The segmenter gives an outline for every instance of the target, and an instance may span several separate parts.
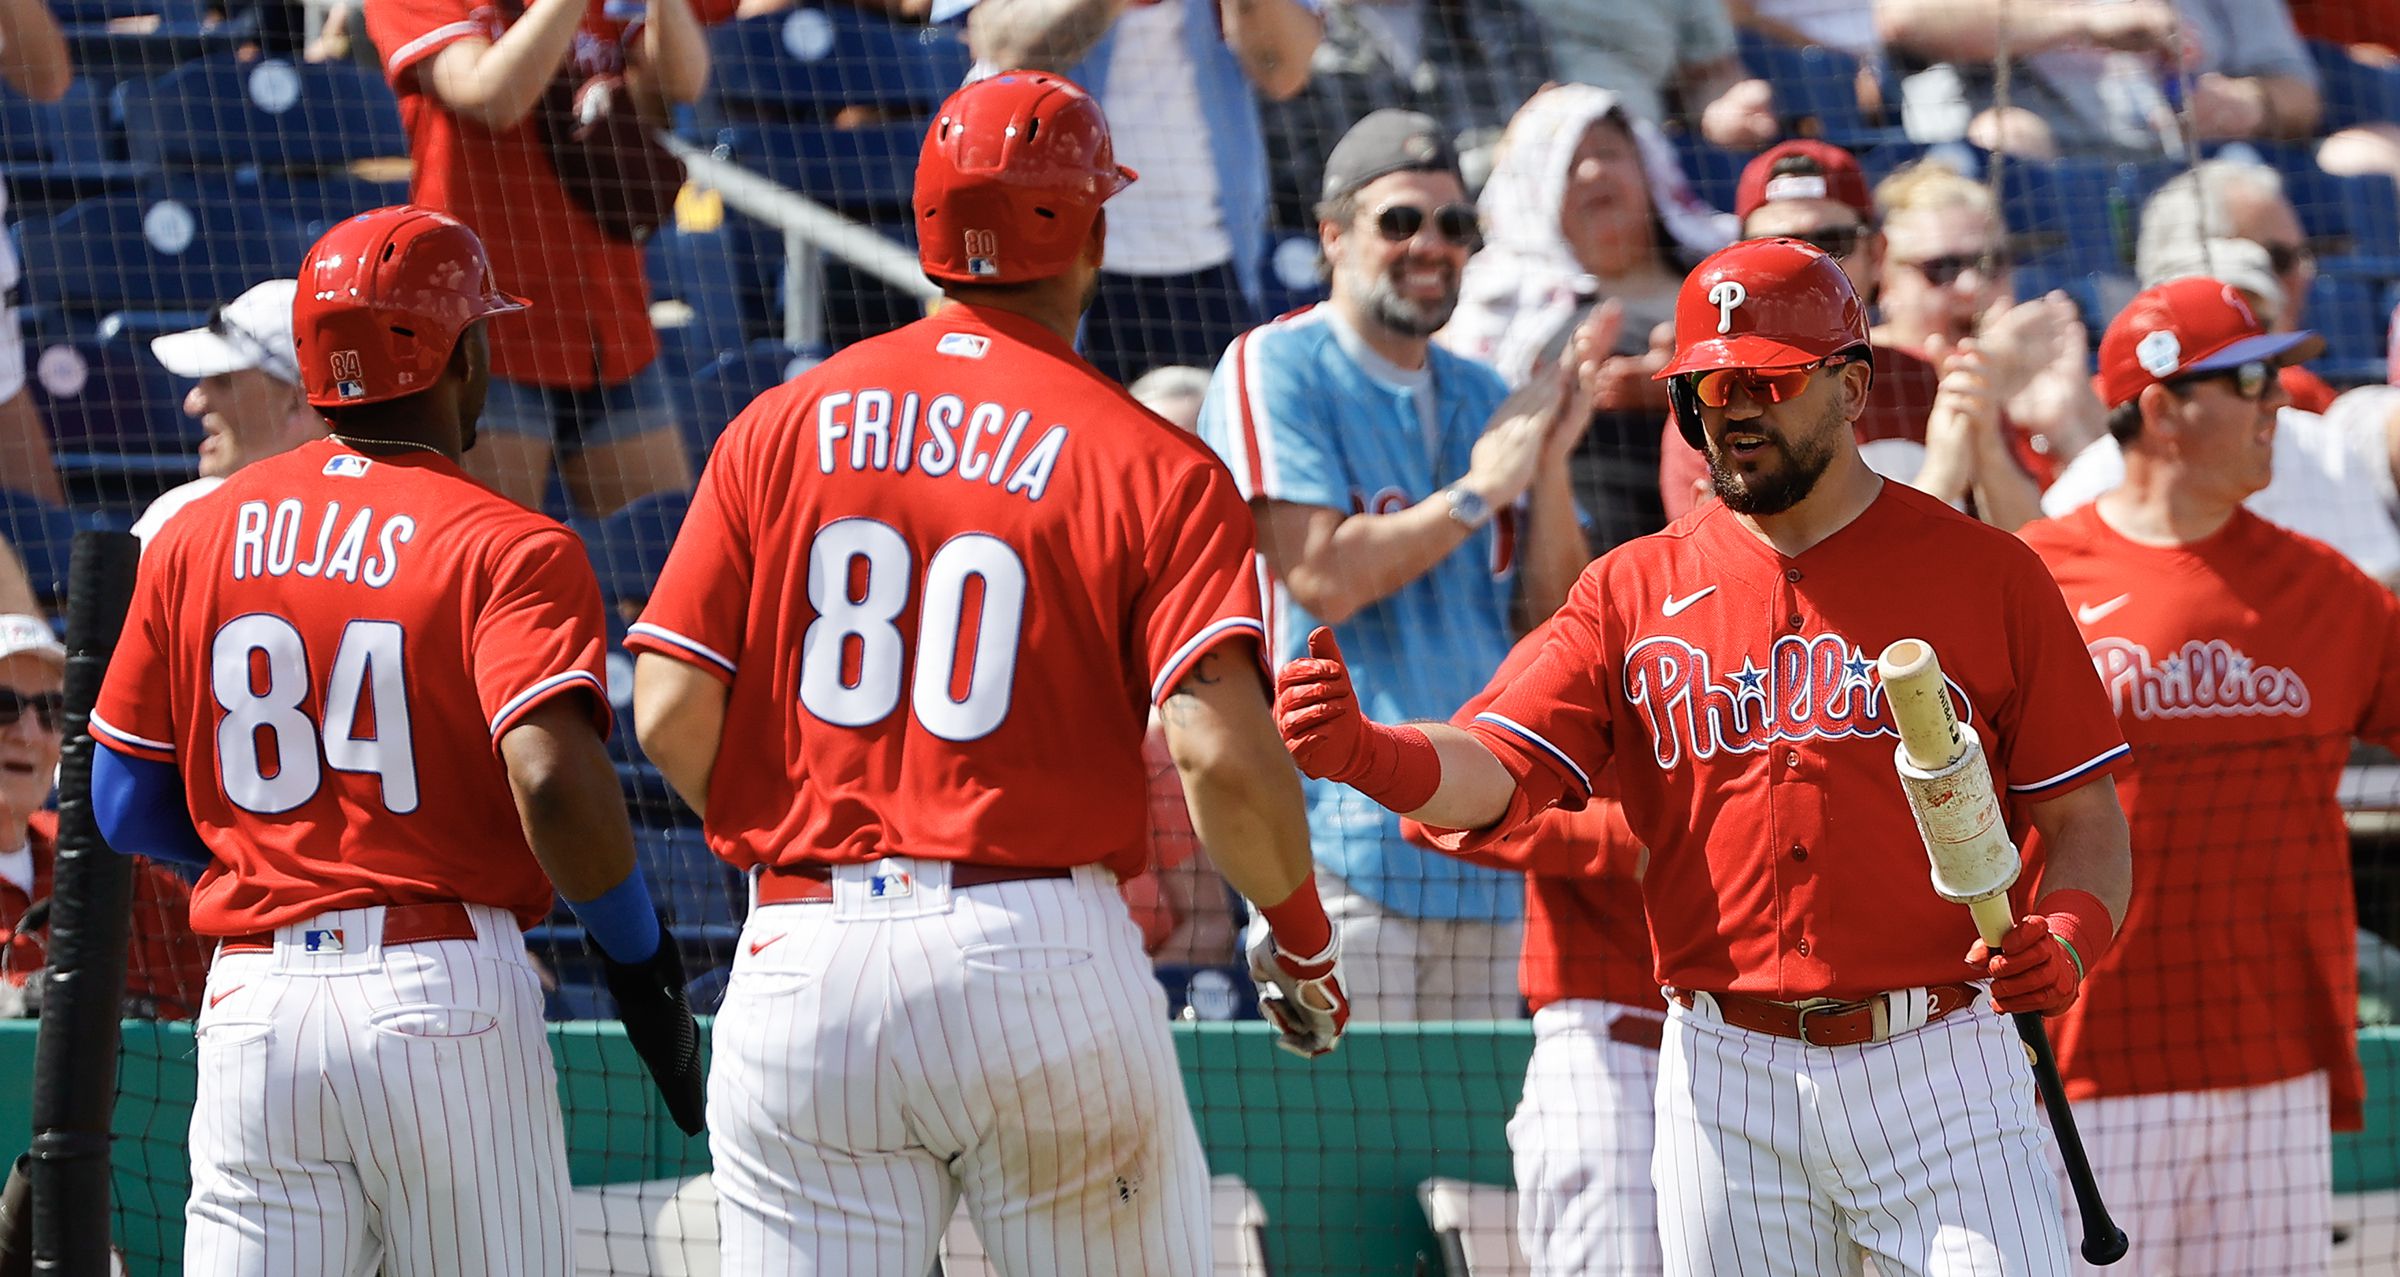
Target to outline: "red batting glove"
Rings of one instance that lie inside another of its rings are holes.
[[[1996,1009],[2009,1014],[2033,1011],[2055,1016],[2071,1008],[2090,965],[2097,963],[2112,938],[2113,924],[2104,905],[2088,892],[2069,889],[2049,894],[2035,907],[2051,910],[2026,916],[2002,937],[2001,951],[1996,955],[1980,939],[1971,947],[1966,961],[1984,967],[1990,978],[1990,993]]]
[[[1364,717],[1331,629],[1320,627],[1309,636],[1310,656],[1288,662],[1278,674],[1274,711],[1278,729],[1300,769],[1308,776],[1346,784],[1391,810],[1404,813],[1422,808],[1439,787],[1440,761],[1431,741],[1415,727],[1386,727]]]
[[[1280,1031],[1278,1046],[1304,1058],[1315,1058],[1335,1049],[1351,1015],[1350,1003],[1338,977],[1339,933],[1333,933],[1322,953],[1302,958],[1284,951],[1271,934],[1262,934],[1249,947],[1247,956],[1251,973],[1258,988],[1261,1014]]]

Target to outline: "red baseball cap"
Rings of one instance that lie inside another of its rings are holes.
[[[1866,178],[1853,153],[1840,147],[1810,138],[1783,142],[1752,159],[1741,172],[1734,207],[1737,218],[1745,219],[1762,204],[1785,199],[1831,199],[1852,207],[1866,222],[1874,221],[1875,209]],[[1778,163],[1790,157],[1804,157],[1815,164],[1818,173],[1771,173]]]
[[[2189,375],[2233,368],[2252,361],[2267,360],[2279,366],[2311,359],[2324,348],[2324,340],[2311,330],[2270,333],[2235,287],[2210,277],[2187,277],[2140,292],[2109,325],[2101,341],[2095,389],[2105,406],[2113,409],[2132,401],[2148,386]]]

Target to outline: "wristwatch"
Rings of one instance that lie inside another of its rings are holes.
[[[1480,494],[1457,484],[1444,489],[1450,518],[1470,531],[1479,531],[1491,521],[1494,512]]]

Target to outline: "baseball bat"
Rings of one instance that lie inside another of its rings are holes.
[[[1884,696],[1902,740],[1896,763],[1930,856],[1936,893],[1967,906],[1986,945],[1996,953],[2014,920],[2006,891],[2016,880],[2020,858],[2009,837],[1978,737],[1959,723],[1934,648],[1922,639],[1900,639],[1886,648],[1877,661]],[[2087,1262],[2104,1267],[2126,1255],[2129,1240],[2108,1213],[2081,1140],[2039,1012],[2019,1012],[2011,1017],[2025,1048],[2065,1166],[2084,1231],[2080,1251]]]

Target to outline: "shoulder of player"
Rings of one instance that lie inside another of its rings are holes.
[[[1227,354],[1234,376],[1248,379],[1311,377],[1314,370],[1330,360],[1343,359],[1326,303],[1296,310],[1242,333]]]

